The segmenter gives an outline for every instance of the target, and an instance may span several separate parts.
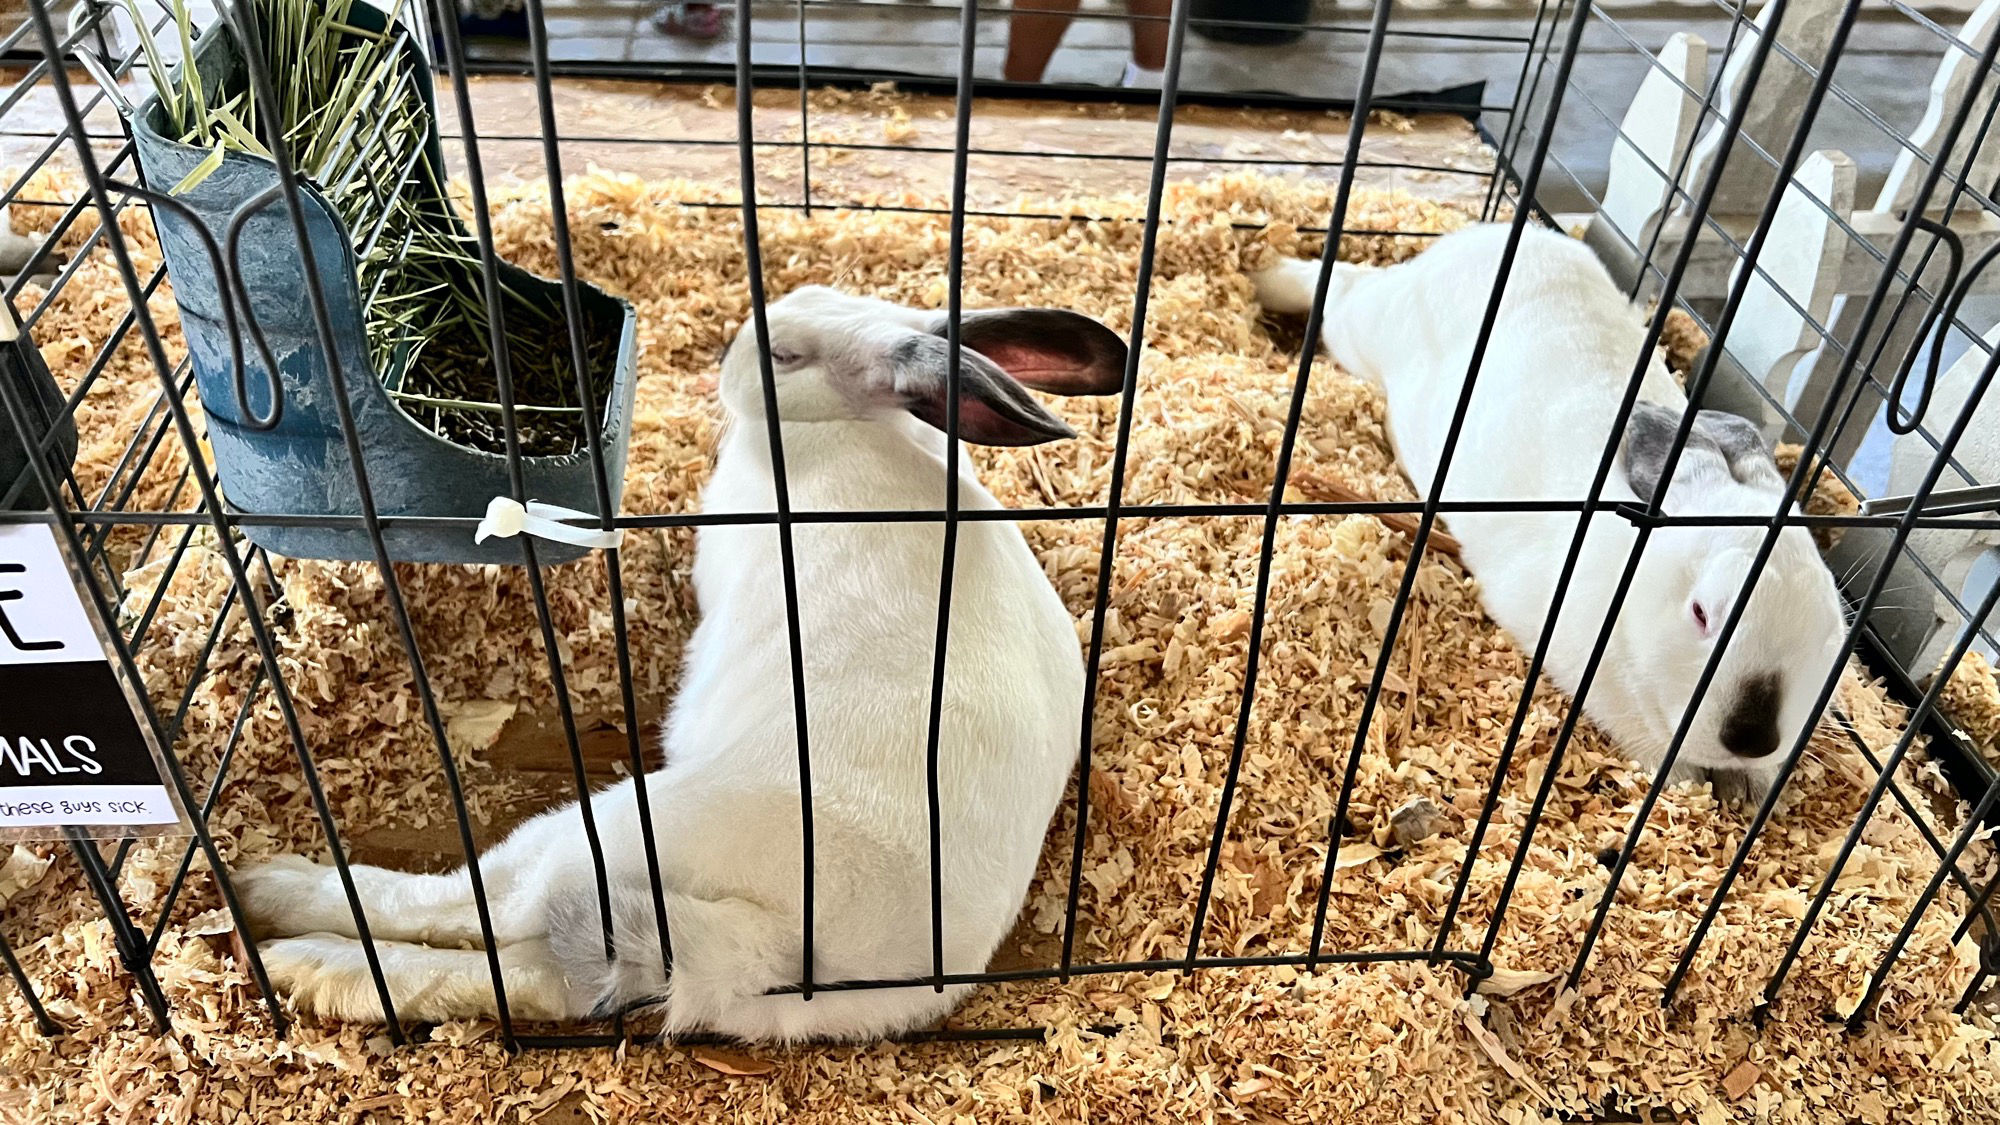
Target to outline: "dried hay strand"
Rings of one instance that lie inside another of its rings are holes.
[[[60,861],[0,916],[66,1038],[42,1040],[12,990],[0,985],[0,1112],[36,1122],[526,1121],[711,1120],[826,1122],[1063,1121],[1536,1122],[1619,1099],[1707,1121],[2000,1121],[1993,1022],[1948,1013],[1974,966],[1948,939],[1967,902],[1951,885],[1923,919],[1865,1030],[1852,1035],[1822,1015],[1851,1005],[1935,865],[1916,830],[1890,802],[1874,816],[1789,984],[1757,1031],[1751,1008],[1874,775],[1842,734],[1822,733],[1699,954],[1679,1007],[1660,1010],[1661,986],[1745,826],[1702,786],[1663,795],[1579,992],[1555,994],[1607,877],[1595,856],[1620,839],[1648,780],[1585,724],[1567,753],[1496,947],[1491,993],[1466,1002],[1459,971],[1417,962],[1303,973],[1284,968],[1102,976],[982,987],[952,1021],[963,1027],[1049,1027],[1047,1040],[758,1051],[752,1060],[647,1046],[509,1057],[490,1024],[451,1024],[398,1051],[379,1030],[302,1021],[281,1041],[212,923],[213,889],[198,873],[156,955],[176,1024],[162,1036],[143,1014],[73,863]],[[1255,518],[1145,518],[1122,523],[1106,630],[1078,952],[1089,962],[1179,956],[1184,950],[1242,689],[1259,527]],[[1408,544],[1400,531],[1371,516],[1285,519],[1278,530],[1259,695],[1202,951],[1233,956],[1299,952],[1307,944],[1341,771]],[[1429,946],[1523,685],[1524,656],[1480,611],[1475,582],[1451,558],[1427,551],[1355,791],[1323,947],[1344,952]],[[1239,175],[1169,189],[1132,436],[1129,503],[1243,502],[1267,499],[1296,358],[1258,321],[1243,267],[1318,250],[1296,230],[1327,215],[1332,188]],[[633,512],[692,511],[712,453],[715,356],[748,314],[738,221],[714,187],[589,174],[568,188],[579,269],[639,307],[641,373],[625,504]],[[446,822],[450,808],[373,567],[280,560],[266,613],[337,815],[349,836]],[[507,816],[522,786],[482,754],[499,714],[553,709],[524,575],[512,567],[398,569],[479,818]],[[224,627],[208,675],[195,686],[178,751],[203,785],[242,707],[252,709],[212,823],[236,861],[323,847],[279,719],[241,624]],[[1127,331],[1140,237],[1137,222],[970,219],[966,222],[966,307],[1038,303],[1075,308]],[[945,301],[947,224],[941,216],[823,211],[762,216],[770,292],[816,282],[935,308]],[[1390,454],[1378,395],[1323,362],[1306,397],[1298,469],[1380,500],[1413,497]],[[694,615],[687,530],[630,536],[623,554],[638,691],[655,704],[669,697]],[[1102,503],[1116,427],[1115,403],[1061,400],[1078,442],[1031,450],[974,450],[984,480],[1013,507]],[[1451,945],[1477,949],[1565,708],[1559,693],[1540,686]],[[602,566],[590,560],[548,572],[555,630],[580,712],[616,714],[618,689]],[[166,706],[179,700],[227,583],[204,532],[168,586],[143,654],[149,688]],[[1053,519],[1023,525],[1058,591],[1087,628],[1100,524]],[[1060,813],[1009,961],[1048,965],[1061,922],[1074,805]],[[142,359],[116,364],[93,393],[84,469],[102,476],[118,423],[157,385]],[[495,202],[500,251],[533,270],[554,273],[547,201],[524,189]],[[1465,216],[1408,196],[1359,193],[1350,222],[1369,229],[1449,230]],[[99,341],[123,294],[94,260],[50,329]],[[1881,753],[1905,721],[1880,686],[1850,674],[1839,698],[1858,738]],[[157,912],[180,845],[140,843],[120,888],[140,918]],[[1343,257],[1388,262],[1421,251],[1424,238],[1348,239]],[[1142,199],[1034,200],[1049,213],[1137,216]],[[1959,816],[1965,810],[1918,754],[1899,780]],[[1398,850],[1393,812],[1421,799],[1436,815]],[[134,604],[150,598],[164,568],[152,562],[128,574]],[[1975,880],[1996,867],[1984,845],[1966,863]],[[141,504],[164,504],[150,472]]]

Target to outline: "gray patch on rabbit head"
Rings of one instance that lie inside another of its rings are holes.
[[[1696,476],[1710,466],[1721,470],[1740,483],[1762,487],[1782,487],[1783,480],[1759,430],[1745,418],[1721,411],[1704,410],[1697,412],[1676,470],[1676,477]],[[1682,419],[1680,411],[1650,403],[1637,403],[1630,417],[1623,442],[1624,469],[1628,484],[1641,500],[1653,500]]]

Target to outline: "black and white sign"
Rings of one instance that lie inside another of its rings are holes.
[[[41,524],[0,525],[0,831],[78,826],[126,826],[137,828],[178,825],[182,818],[164,783],[158,758],[96,631],[51,527]]]

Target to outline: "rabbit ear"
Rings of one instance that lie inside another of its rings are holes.
[[[1715,443],[1724,457],[1733,476],[1741,483],[1781,488],[1784,482],[1772,453],[1766,446],[1763,435],[1752,422],[1738,415],[1721,411],[1704,409],[1697,413],[1695,426]]]
[[[960,349],[958,435],[962,440],[991,446],[1026,446],[1076,436],[1069,426],[1046,409],[993,361],[972,350]],[[949,346],[940,336],[913,335],[892,349],[891,360],[895,390],[910,413],[940,430],[946,430]]]
[[[1021,383],[1036,390],[1068,396],[1114,394],[1122,389],[1128,346],[1115,332],[1089,317],[1066,310],[1029,308],[973,312],[961,315],[960,343],[988,358]],[[941,317],[930,326],[932,334],[946,336],[947,322]]]
[[[1704,410],[1697,412],[1675,473],[1675,480],[1686,483],[1708,475],[1727,475],[1746,485],[1782,487],[1783,481],[1758,429],[1746,419],[1720,411]],[[1630,418],[1622,447],[1627,483],[1641,500],[1651,500],[1659,490],[1661,474],[1683,416],[1676,410],[1649,403],[1638,403]]]
[[[1627,482],[1640,500],[1651,502],[1658,492],[1665,463],[1681,421],[1681,413],[1667,407],[1642,402],[1635,405],[1628,422],[1622,449]],[[1691,429],[1676,470],[1676,478],[1684,480],[1704,471],[1726,471],[1726,463],[1719,445],[1698,425]]]

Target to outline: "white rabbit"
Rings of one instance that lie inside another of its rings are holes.
[[[1580,500],[1586,497],[1644,340],[1644,320],[1586,246],[1556,232],[1531,226],[1521,238],[1443,493],[1446,500]],[[1325,307],[1323,342],[1343,368],[1382,387],[1394,451],[1419,490],[1428,490],[1436,472],[1507,238],[1506,226],[1480,225],[1450,234],[1407,263],[1380,269],[1336,264]],[[1833,580],[1805,529],[1787,528],[1778,540],[1676,762],[1680,780],[1711,773],[1722,796],[1760,801],[1800,731],[1817,720],[1811,706],[1842,640],[1843,609]],[[1766,529],[1748,526],[1662,527],[1652,535],[1585,703],[1585,712],[1625,752],[1657,767],[1671,740]],[[1480,587],[1488,614],[1528,650],[1540,638],[1575,528],[1575,513],[1451,513],[1444,517]],[[1771,517],[1786,485],[1751,423],[1731,415],[1701,410],[1664,501],[1666,514]],[[1545,664],[1564,691],[1575,692],[1637,533],[1624,517],[1594,517]],[[1649,357],[1640,396],[1603,494],[1609,502],[1651,497],[1688,400],[1657,357]],[[1312,301],[1318,263],[1287,261],[1255,277],[1260,303],[1274,312],[1306,312]]]
[[[778,531],[764,524],[701,528],[692,573],[703,617],[687,648],[685,677],[666,724],[666,765],[647,777],[674,960],[664,975],[632,781],[594,795],[613,903],[616,959],[605,959],[597,893],[575,803],[531,820],[480,858],[513,1013],[534,1020],[598,1017],[646,1002],[661,1006],[668,1033],[702,1030],[758,1042],[876,1037],[940,1020],[970,987],[906,987],[766,995],[803,979],[800,780]],[[930,869],[925,758],[943,526],[928,522],[803,522],[795,525],[796,582],[812,767],[815,982],[905,981],[932,973]],[[1084,675],[1074,623],[1014,522],[988,519],[959,525],[939,751],[944,971],[978,973],[1015,921],[1076,755]],[[792,506],[798,512],[942,508],[946,484],[944,421],[948,350],[941,316],[811,287],[769,305],[768,327]],[[1022,446],[1074,435],[1020,385],[1064,394],[1111,393],[1121,386],[1126,348],[1114,332],[1076,313],[1011,309],[964,315],[959,428],[964,441]],[[354,872],[400,1018],[425,1021],[494,1015],[495,1006],[467,874],[413,875],[360,866]],[[291,857],[237,875],[272,979],[303,1007],[348,1020],[383,1018],[334,870]],[[747,324],[725,356],[719,389],[730,420],[703,504],[708,513],[773,511],[773,476],[756,339]],[[965,511],[1000,508],[961,454],[958,501]]]

